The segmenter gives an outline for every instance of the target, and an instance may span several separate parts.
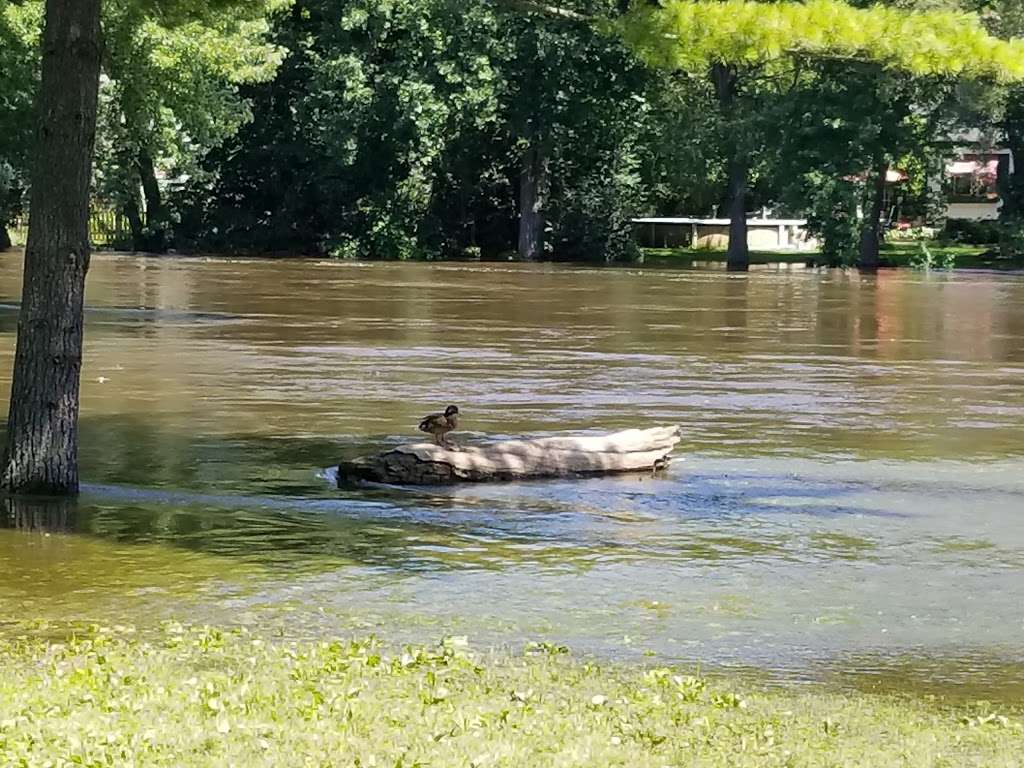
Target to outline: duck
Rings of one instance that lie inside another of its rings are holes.
[[[419,430],[432,435],[436,444],[444,447],[455,448],[454,444],[447,440],[447,434],[458,428],[459,418],[459,407],[450,404],[443,413],[437,413],[426,416],[419,424]]]

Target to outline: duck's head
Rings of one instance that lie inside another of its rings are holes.
[[[448,417],[459,414],[459,408],[454,405],[449,405],[445,410],[444,415]]]

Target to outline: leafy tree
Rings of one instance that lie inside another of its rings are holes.
[[[221,174],[220,181],[205,188],[194,184],[191,228],[203,240],[218,246],[256,249],[329,251],[341,255],[408,257],[422,253],[422,229],[441,157],[452,142],[470,128],[484,130],[495,121],[495,75],[490,50],[497,35],[496,18],[480,3],[465,6],[444,0],[388,2],[361,0],[344,4],[320,0],[299,0],[289,13],[276,17],[272,40],[288,52],[274,81],[245,90],[261,117],[205,165]]]
[[[752,114],[759,81],[776,83],[790,78],[803,61],[865,62],[918,75],[947,75],[1012,79],[1024,77],[1024,42],[1003,42],[988,35],[975,16],[955,11],[917,12],[882,6],[858,9],[837,0],[811,0],[806,3],[764,3],[736,0],[721,2],[668,0],[663,5],[639,5],[615,27],[646,61],[664,67],[696,73],[710,73],[722,115],[737,129],[725,148],[729,175],[731,233],[728,258],[731,269],[746,269],[750,261],[745,240],[750,147],[756,145],[758,120]]]
[[[208,247],[326,252],[341,256],[396,258],[516,250],[528,259],[550,254],[612,258],[626,255],[634,194],[643,94],[652,77],[619,42],[574,19],[552,19],[544,12],[488,2],[360,0],[344,4],[320,0],[300,0],[289,13],[275,18],[273,42],[288,52],[274,81],[245,89],[261,117],[210,158],[206,168],[221,179],[210,185],[193,184],[188,228]],[[612,13],[612,3],[592,2],[587,8]]]
[[[824,256],[829,263],[874,268],[878,266],[881,215],[887,174],[897,163],[903,167],[910,156],[925,160],[951,132],[960,114],[956,82],[953,78],[897,76],[873,63],[826,61],[812,62],[802,83],[786,98],[782,123],[788,127],[779,140],[782,176],[796,181],[787,190],[793,201],[804,200],[810,202],[810,224],[823,239]],[[916,185],[923,189],[928,169],[925,162],[910,163]],[[859,223],[857,209],[866,212]]]
[[[6,226],[12,216],[18,212],[21,206],[23,191],[27,185],[28,167],[28,153],[32,132],[31,106],[38,76],[37,44],[41,21],[41,5],[4,3],[0,5],[0,251],[10,246]]]
[[[270,79],[280,61],[280,51],[265,41],[267,24],[264,13],[282,5],[278,2],[221,7],[213,11],[201,9],[184,17],[174,13],[168,17],[154,16],[147,5],[129,0],[110,0],[104,15],[106,51],[104,62],[105,80],[101,88],[97,156],[97,194],[124,209],[129,221],[135,250],[164,251],[172,222],[158,174],[170,182],[201,177],[201,159],[253,117],[248,103],[238,95],[238,85]],[[147,218],[143,224],[140,188]]]

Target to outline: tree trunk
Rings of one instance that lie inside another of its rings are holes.
[[[727,213],[729,220],[729,241],[727,253],[727,270],[732,271],[747,271],[749,267],[749,255],[746,211],[748,176],[748,165],[740,138],[733,136],[727,143],[728,186],[727,191]],[[710,74],[714,85],[720,109],[725,122],[733,124],[733,130],[738,130],[735,119],[738,73],[734,67],[717,63],[712,66]]]
[[[6,449],[0,484],[10,492],[61,494],[78,492],[77,445],[85,279],[89,262],[88,212],[101,53],[100,0],[46,0],[45,23],[42,44],[42,78],[37,105],[38,134],[31,197],[31,214],[25,260],[23,290],[10,401]]]
[[[131,198],[124,206],[124,214],[128,221],[131,232],[132,240],[132,247],[134,251],[146,251],[146,244],[145,240],[146,234],[138,202],[135,198]]]
[[[1005,258],[1015,257],[1019,252],[1024,241],[1024,169],[1017,168],[1015,173],[1010,174],[1008,160],[1000,162],[998,179],[1000,196],[1002,203],[999,214],[1000,234],[1000,254]],[[1017,86],[1009,90],[1003,122],[1004,146],[1012,153],[1016,166],[1024,161],[1024,87]]]
[[[529,261],[540,260],[543,256],[543,239],[545,224],[543,213],[543,199],[546,182],[547,162],[539,137],[535,133],[523,155],[520,179],[520,215],[518,239],[518,254],[521,259]]]
[[[12,243],[9,234],[4,224],[0,224],[0,252],[4,251],[12,247]]]
[[[727,255],[727,271],[748,271],[750,262],[747,235],[746,193],[747,187],[747,166],[738,157],[730,161],[728,194],[729,240]]]
[[[874,181],[874,190],[870,208],[862,229],[859,250],[858,268],[864,271],[877,271],[880,259],[880,223],[884,201],[886,179],[889,168],[888,162],[881,162],[876,168],[876,175]]]
[[[152,157],[144,151],[138,155],[137,164],[141,180],[146,210],[146,228],[148,235],[145,250],[156,253],[164,253],[167,248],[166,223],[163,209],[162,196],[156,176],[155,166]]]

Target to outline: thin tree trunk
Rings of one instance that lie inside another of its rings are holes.
[[[886,179],[889,168],[888,162],[882,162],[877,166],[874,182],[874,190],[870,208],[862,229],[859,250],[858,268],[865,271],[875,271],[879,268],[880,256],[880,223],[884,201]]]
[[[1000,239],[999,247],[1001,256],[1011,258],[1018,255],[1024,236],[1024,170],[1019,169],[1013,174],[1009,173],[1009,159],[1000,162],[998,180],[1000,197],[1002,204],[999,211]],[[1009,90],[1004,117],[1002,123],[1004,135],[1004,146],[1009,150],[1017,165],[1024,161],[1024,87],[1017,86]]]
[[[167,249],[166,225],[161,192],[158,183],[153,159],[147,152],[143,151],[138,155],[137,164],[141,180],[146,210],[146,228],[149,234],[146,250],[157,253],[163,253]]]
[[[42,78],[37,107],[38,134],[31,197],[29,237],[25,254],[24,283],[10,401],[6,448],[0,484],[10,492],[62,494],[78,492],[78,421],[85,279],[89,262],[88,212],[101,53],[100,0],[46,0],[45,23],[42,44]]]
[[[726,146],[728,174],[727,201],[727,213],[729,220],[729,241],[727,253],[727,270],[732,271],[747,271],[749,267],[746,208],[748,179],[748,164],[739,138],[733,136]],[[732,122],[735,130],[735,119],[738,73],[734,67],[717,63],[712,66],[710,74],[715,88],[720,110],[726,122]]]
[[[523,155],[520,177],[520,215],[518,239],[518,254],[522,260],[535,261],[543,258],[543,239],[545,224],[543,213],[543,197],[546,184],[547,160],[539,138],[535,133]]]

